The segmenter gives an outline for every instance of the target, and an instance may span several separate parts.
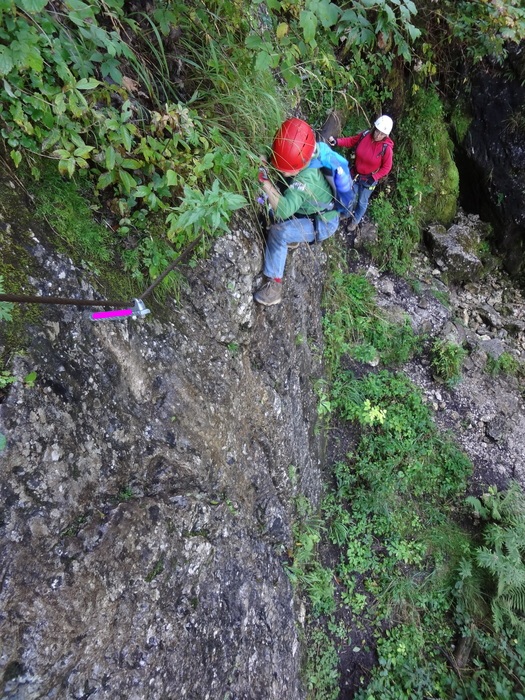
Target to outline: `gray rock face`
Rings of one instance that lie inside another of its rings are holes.
[[[525,153],[523,119],[523,112],[525,105],[525,89],[523,78],[525,67],[525,50],[523,42],[509,46],[509,54],[504,71],[486,61],[472,78],[472,89],[469,94],[469,112],[473,118],[463,143],[458,145],[458,155],[457,162],[460,173],[461,198],[464,207],[471,211],[479,212],[483,219],[491,222],[494,228],[498,249],[510,274],[523,276],[524,266],[525,212]]]
[[[440,269],[445,274],[448,281],[454,284],[470,282],[478,279],[482,270],[482,262],[473,252],[480,239],[476,220],[463,219],[461,222],[453,224],[448,230],[442,225],[433,225],[428,227],[425,238],[435,262]]]
[[[432,268],[431,261],[424,255],[414,256],[414,274],[420,287],[417,293],[407,284],[394,279],[398,292],[393,296],[389,290],[390,275],[369,272],[368,276],[378,290],[378,303],[388,315],[406,313],[416,333],[427,333],[431,343],[436,337],[461,345],[468,350],[460,381],[455,387],[448,387],[435,381],[428,358],[416,358],[403,367],[403,371],[420,387],[425,399],[434,410],[435,421],[440,428],[451,432],[458,443],[474,463],[474,472],[470,489],[480,494],[492,483],[503,489],[510,480],[517,480],[525,488],[525,407],[522,387],[515,375],[502,373],[493,377],[487,370],[489,359],[498,360],[505,352],[525,367],[525,334],[522,323],[525,319],[525,302],[522,292],[514,286],[508,275],[501,271],[485,272],[478,281],[446,288],[439,278],[441,273]]]
[[[218,242],[211,258],[189,274],[189,284],[178,305],[169,300],[144,320],[90,321],[89,312],[70,307],[44,307],[27,353],[16,358],[13,372],[20,377],[35,369],[38,376],[33,388],[17,381],[0,406],[0,431],[7,436],[7,449],[0,454],[2,503],[0,546],[3,580],[0,596],[0,693],[4,699],[69,698],[148,700],[172,698],[291,699],[303,697],[299,676],[300,653],[292,589],[284,569],[291,540],[292,499],[300,491],[316,502],[320,493],[321,439],[314,430],[316,400],[311,385],[321,372],[320,290],[324,257],[320,249],[301,247],[289,257],[283,305],[265,310],[252,301],[254,279],[262,264],[257,232],[241,222],[233,233]],[[25,244],[41,265],[34,279],[40,293],[55,293],[60,278],[60,294],[89,299],[93,290],[79,282],[70,260],[54,253],[45,241],[28,236]]]

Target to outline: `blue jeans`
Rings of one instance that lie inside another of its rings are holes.
[[[355,223],[359,223],[363,217],[367,209],[369,200],[373,190],[367,187],[359,180],[353,183],[352,190],[353,195],[352,199],[352,203],[348,209],[352,212]]]
[[[322,241],[333,235],[337,229],[340,217],[336,216],[333,220],[328,221],[318,218],[317,223],[317,237],[313,221],[307,218],[292,218],[269,226],[263,274],[271,278],[283,278],[287,254],[287,244],[292,243],[311,242],[315,240]]]

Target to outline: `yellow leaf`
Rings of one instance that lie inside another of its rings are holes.
[[[287,23],[283,22],[278,25],[276,32],[277,39],[281,39],[288,34],[289,26]]]

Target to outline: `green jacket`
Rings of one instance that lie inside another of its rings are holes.
[[[305,168],[296,175],[280,198],[275,214],[277,219],[284,220],[291,218],[295,215],[310,215],[321,213],[323,219],[329,221],[335,218],[339,213],[334,210],[326,211],[332,204],[333,197],[331,187],[319,168]]]

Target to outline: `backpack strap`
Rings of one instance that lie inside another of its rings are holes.
[[[362,132],[361,131],[360,137],[355,147],[355,150],[357,150],[357,148],[361,142],[370,131],[371,130],[366,130]]]

